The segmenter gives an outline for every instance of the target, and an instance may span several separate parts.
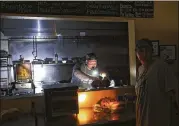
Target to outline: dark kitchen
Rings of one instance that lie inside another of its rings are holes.
[[[30,2],[17,2],[1,2],[2,13],[1,24],[1,82],[0,86],[1,114],[0,118],[2,126],[14,126],[18,125],[25,126],[55,126],[59,125],[66,126],[91,126],[95,125],[100,126],[118,125],[125,126],[136,126],[136,120],[135,104],[136,98],[135,88],[136,80],[136,75],[138,63],[135,50],[136,40],[146,37],[144,34],[139,36],[136,31],[136,22],[140,22],[140,18],[146,20],[154,19],[154,7],[155,4],[159,5],[161,3],[147,2],[131,2],[113,1],[99,2],[82,1],[74,2],[70,1],[62,2],[57,1],[49,2],[42,2],[38,1]],[[160,39],[160,37],[150,37],[153,39]],[[26,8],[22,8],[25,4]]]

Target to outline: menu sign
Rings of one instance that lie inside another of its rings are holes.
[[[47,15],[66,15],[87,16],[109,16],[117,17],[138,18],[153,18],[154,14],[154,2],[152,1],[1,1],[1,13],[8,14],[26,14]]]

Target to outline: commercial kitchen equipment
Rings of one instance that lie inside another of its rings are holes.
[[[60,85],[46,86],[44,88],[44,92],[45,110],[45,120],[48,121],[52,120],[61,116],[68,115],[72,115],[77,114],[79,113],[78,98],[78,92],[77,94],[78,87],[73,85],[69,83],[68,85],[64,84]]]

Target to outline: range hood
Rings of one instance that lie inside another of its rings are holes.
[[[2,19],[2,31],[6,37],[7,36],[12,40],[17,40],[28,41],[34,37],[32,36],[37,36],[38,40],[41,41],[48,41],[53,40],[51,41],[58,39],[62,37],[63,38],[73,36],[71,37],[77,36],[81,36],[81,33],[84,33],[86,37],[87,36],[120,36],[127,35],[128,33],[128,29],[126,29],[128,24],[124,22],[93,22],[71,21],[67,21],[63,20],[63,21],[43,20],[22,19],[21,19]]]
[[[47,20],[49,21],[42,20],[44,21],[34,20],[26,20],[8,19],[3,19],[2,24],[2,31],[6,37],[7,36],[8,36],[10,40],[25,40],[29,41],[31,38],[32,40],[35,35],[38,40],[48,40],[49,42],[49,39],[58,39],[58,38],[55,27],[55,22],[53,21]]]

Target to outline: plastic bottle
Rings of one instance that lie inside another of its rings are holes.
[[[55,62],[57,65],[58,61],[58,55],[59,54],[55,53]]]

